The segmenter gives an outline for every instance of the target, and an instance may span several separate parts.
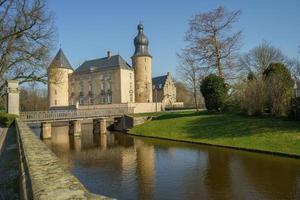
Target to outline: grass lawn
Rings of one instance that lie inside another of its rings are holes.
[[[250,117],[234,114],[209,114],[206,112],[193,112],[179,112],[154,114],[158,117],[155,120],[146,122],[145,124],[139,125],[130,130],[130,134],[138,135],[149,136],[187,141],[197,142],[245,148],[261,150],[300,155],[300,123],[295,121],[290,121],[286,119],[265,117]]]

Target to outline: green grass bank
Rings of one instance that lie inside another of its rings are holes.
[[[156,116],[154,120],[145,123],[137,126],[130,130],[130,134],[141,136],[145,136],[176,140],[216,145],[253,150],[265,151],[286,154],[300,155],[300,123],[296,121],[291,121],[287,119],[266,117],[251,117],[234,114],[210,114],[204,111],[202,112],[196,112],[191,111],[187,112],[172,112],[149,114],[145,114],[143,115]]]

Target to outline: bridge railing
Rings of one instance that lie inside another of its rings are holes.
[[[37,111],[21,112],[20,115],[20,119],[26,122],[35,121],[59,120],[68,119],[86,118],[97,117],[101,117],[112,116],[128,114],[133,113],[133,108],[129,107],[119,107],[115,108],[104,108],[98,109],[76,110],[64,110],[42,111]]]

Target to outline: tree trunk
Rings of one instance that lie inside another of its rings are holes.
[[[199,111],[198,107],[197,96],[197,89],[195,85],[194,84],[193,93],[194,99],[196,110],[197,111]]]

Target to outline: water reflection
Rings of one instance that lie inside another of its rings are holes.
[[[300,199],[300,160],[217,148],[158,140],[130,137],[121,133],[93,134],[92,125],[85,123],[82,127],[82,138],[69,137],[68,126],[60,125],[52,128],[52,139],[45,142],[52,150],[81,181],[90,191],[120,199]]]

